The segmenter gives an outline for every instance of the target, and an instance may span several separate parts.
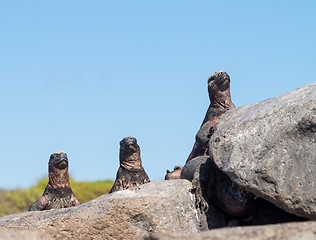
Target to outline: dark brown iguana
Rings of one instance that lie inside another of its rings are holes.
[[[225,71],[216,71],[208,80],[208,91],[210,100],[210,104],[200,129],[196,135],[196,140],[193,148],[181,173],[181,178],[190,180],[192,182],[196,197],[196,204],[203,212],[207,212],[210,203],[216,205],[226,214],[233,216],[245,214],[249,210],[251,205],[252,205],[253,195],[245,192],[232,182],[227,175],[220,171],[210,157],[208,146],[210,138],[214,132],[217,122],[222,115],[228,111],[235,108],[234,104],[232,103],[230,91],[230,77]]]
[[[80,203],[72,191],[70,185],[69,181],[68,164],[68,160],[66,152],[57,151],[50,156],[49,163],[49,181],[41,198],[40,198],[30,206],[29,211],[39,211],[53,209],[57,209],[75,206],[79,205]]]
[[[230,178],[217,167],[212,158],[212,154],[211,149],[208,149],[208,143],[212,135],[216,129],[216,125],[220,117],[226,112],[235,107],[231,101],[230,88],[230,78],[226,72],[220,71],[214,74],[209,78],[208,83],[209,98],[211,102],[201,127],[196,136],[196,141],[192,151],[181,173],[181,178],[187,179],[191,181],[195,192],[197,207],[205,212],[208,220],[209,228],[238,225],[249,225],[268,224],[295,221],[304,221],[306,219],[295,216],[280,209],[264,199],[259,198],[237,186]]]
[[[187,162],[196,157],[199,156],[207,155],[208,144],[209,140],[213,133],[218,120],[224,113],[231,109],[235,108],[234,104],[232,103],[230,91],[230,78],[228,74],[224,71],[218,71],[208,78],[208,89],[210,104],[200,128],[196,136],[196,140],[192,150],[187,160]]]
[[[139,185],[150,182],[150,181],[143,167],[142,166],[140,152],[140,148],[138,144],[136,138],[130,137],[124,137],[120,142],[120,166],[118,170],[115,182],[112,188],[109,193],[126,189]]]

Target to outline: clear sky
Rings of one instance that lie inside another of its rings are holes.
[[[151,180],[163,179],[167,169],[173,169],[174,165],[183,165],[193,146],[195,134],[199,128],[209,104],[207,89],[207,78],[217,70],[226,70],[231,78],[231,95],[236,107],[257,102],[270,98],[315,81],[316,71],[316,1],[169,1],[38,1],[0,1],[0,158],[1,162],[0,188],[30,187],[40,178],[47,176],[47,165],[50,154],[58,150],[68,153],[70,175],[77,181],[90,180],[115,179],[119,163],[119,141],[126,136],[136,137],[140,146],[143,165]]]

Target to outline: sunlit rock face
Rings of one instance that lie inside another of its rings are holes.
[[[129,189],[119,191],[105,195],[84,204],[74,207],[55,210],[29,212],[16,214],[0,218],[0,228],[39,229],[49,234],[56,239],[133,239],[147,234],[151,232],[178,232],[193,233],[202,230],[201,225],[195,205],[194,196],[190,191],[192,184],[186,180],[171,180],[167,181],[157,181],[145,184]]]
[[[258,103],[237,108],[228,112],[221,117],[209,142],[209,153],[219,169],[229,176],[232,181],[245,190],[272,203],[287,212],[310,219],[316,219],[316,101],[316,83],[312,83],[284,94]]]

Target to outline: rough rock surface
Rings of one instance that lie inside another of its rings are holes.
[[[180,179],[186,179],[192,182],[192,181],[194,177],[195,172],[198,166],[205,163],[209,157],[210,156],[206,155],[204,156],[200,156],[190,160],[190,161],[186,163],[182,169],[180,177],[182,178]]]
[[[212,136],[209,144],[210,154],[217,166],[242,188],[271,202],[282,209],[293,214],[311,219],[316,219],[316,93],[316,83],[312,83],[295,90],[262,102],[237,108],[226,113],[219,121],[214,134]]]
[[[0,228],[40,229],[51,235],[56,239],[133,239],[142,236],[151,232],[179,232],[190,233],[197,232],[201,230],[193,195],[189,191],[192,187],[191,183],[186,180],[171,180],[169,181],[158,181],[142,185],[129,189],[102,196],[87,203],[75,207],[37,212],[29,212],[11,215],[0,218]]]
[[[42,231],[28,230],[11,229],[3,228],[5,229],[0,229],[0,239],[3,240],[46,240],[54,240],[50,235],[43,232]]]
[[[249,227],[245,227],[223,228],[214,230],[206,231],[194,234],[172,233],[163,233],[165,234],[158,233],[150,234],[150,236],[141,238],[139,239],[146,240],[210,240],[241,240],[239,239],[255,240],[312,240],[316,239],[316,221],[308,221],[310,222],[294,223],[280,224],[260,226]]]

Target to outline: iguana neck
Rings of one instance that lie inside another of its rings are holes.
[[[69,178],[68,167],[64,169],[58,169],[52,166],[49,166],[49,181],[47,187],[54,188],[61,188],[70,187]]]
[[[131,154],[127,154],[127,155],[120,154],[120,166],[130,171],[136,171],[142,169],[142,167],[140,153],[139,151],[138,151]]]
[[[213,90],[209,93],[210,103],[210,107],[214,108],[218,108],[224,110],[229,110],[229,109],[234,107],[234,103],[233,105],[231,98],[230,89],[229,87],[228,89],[223,92],[222,92],[218,89],[211,89]]]

